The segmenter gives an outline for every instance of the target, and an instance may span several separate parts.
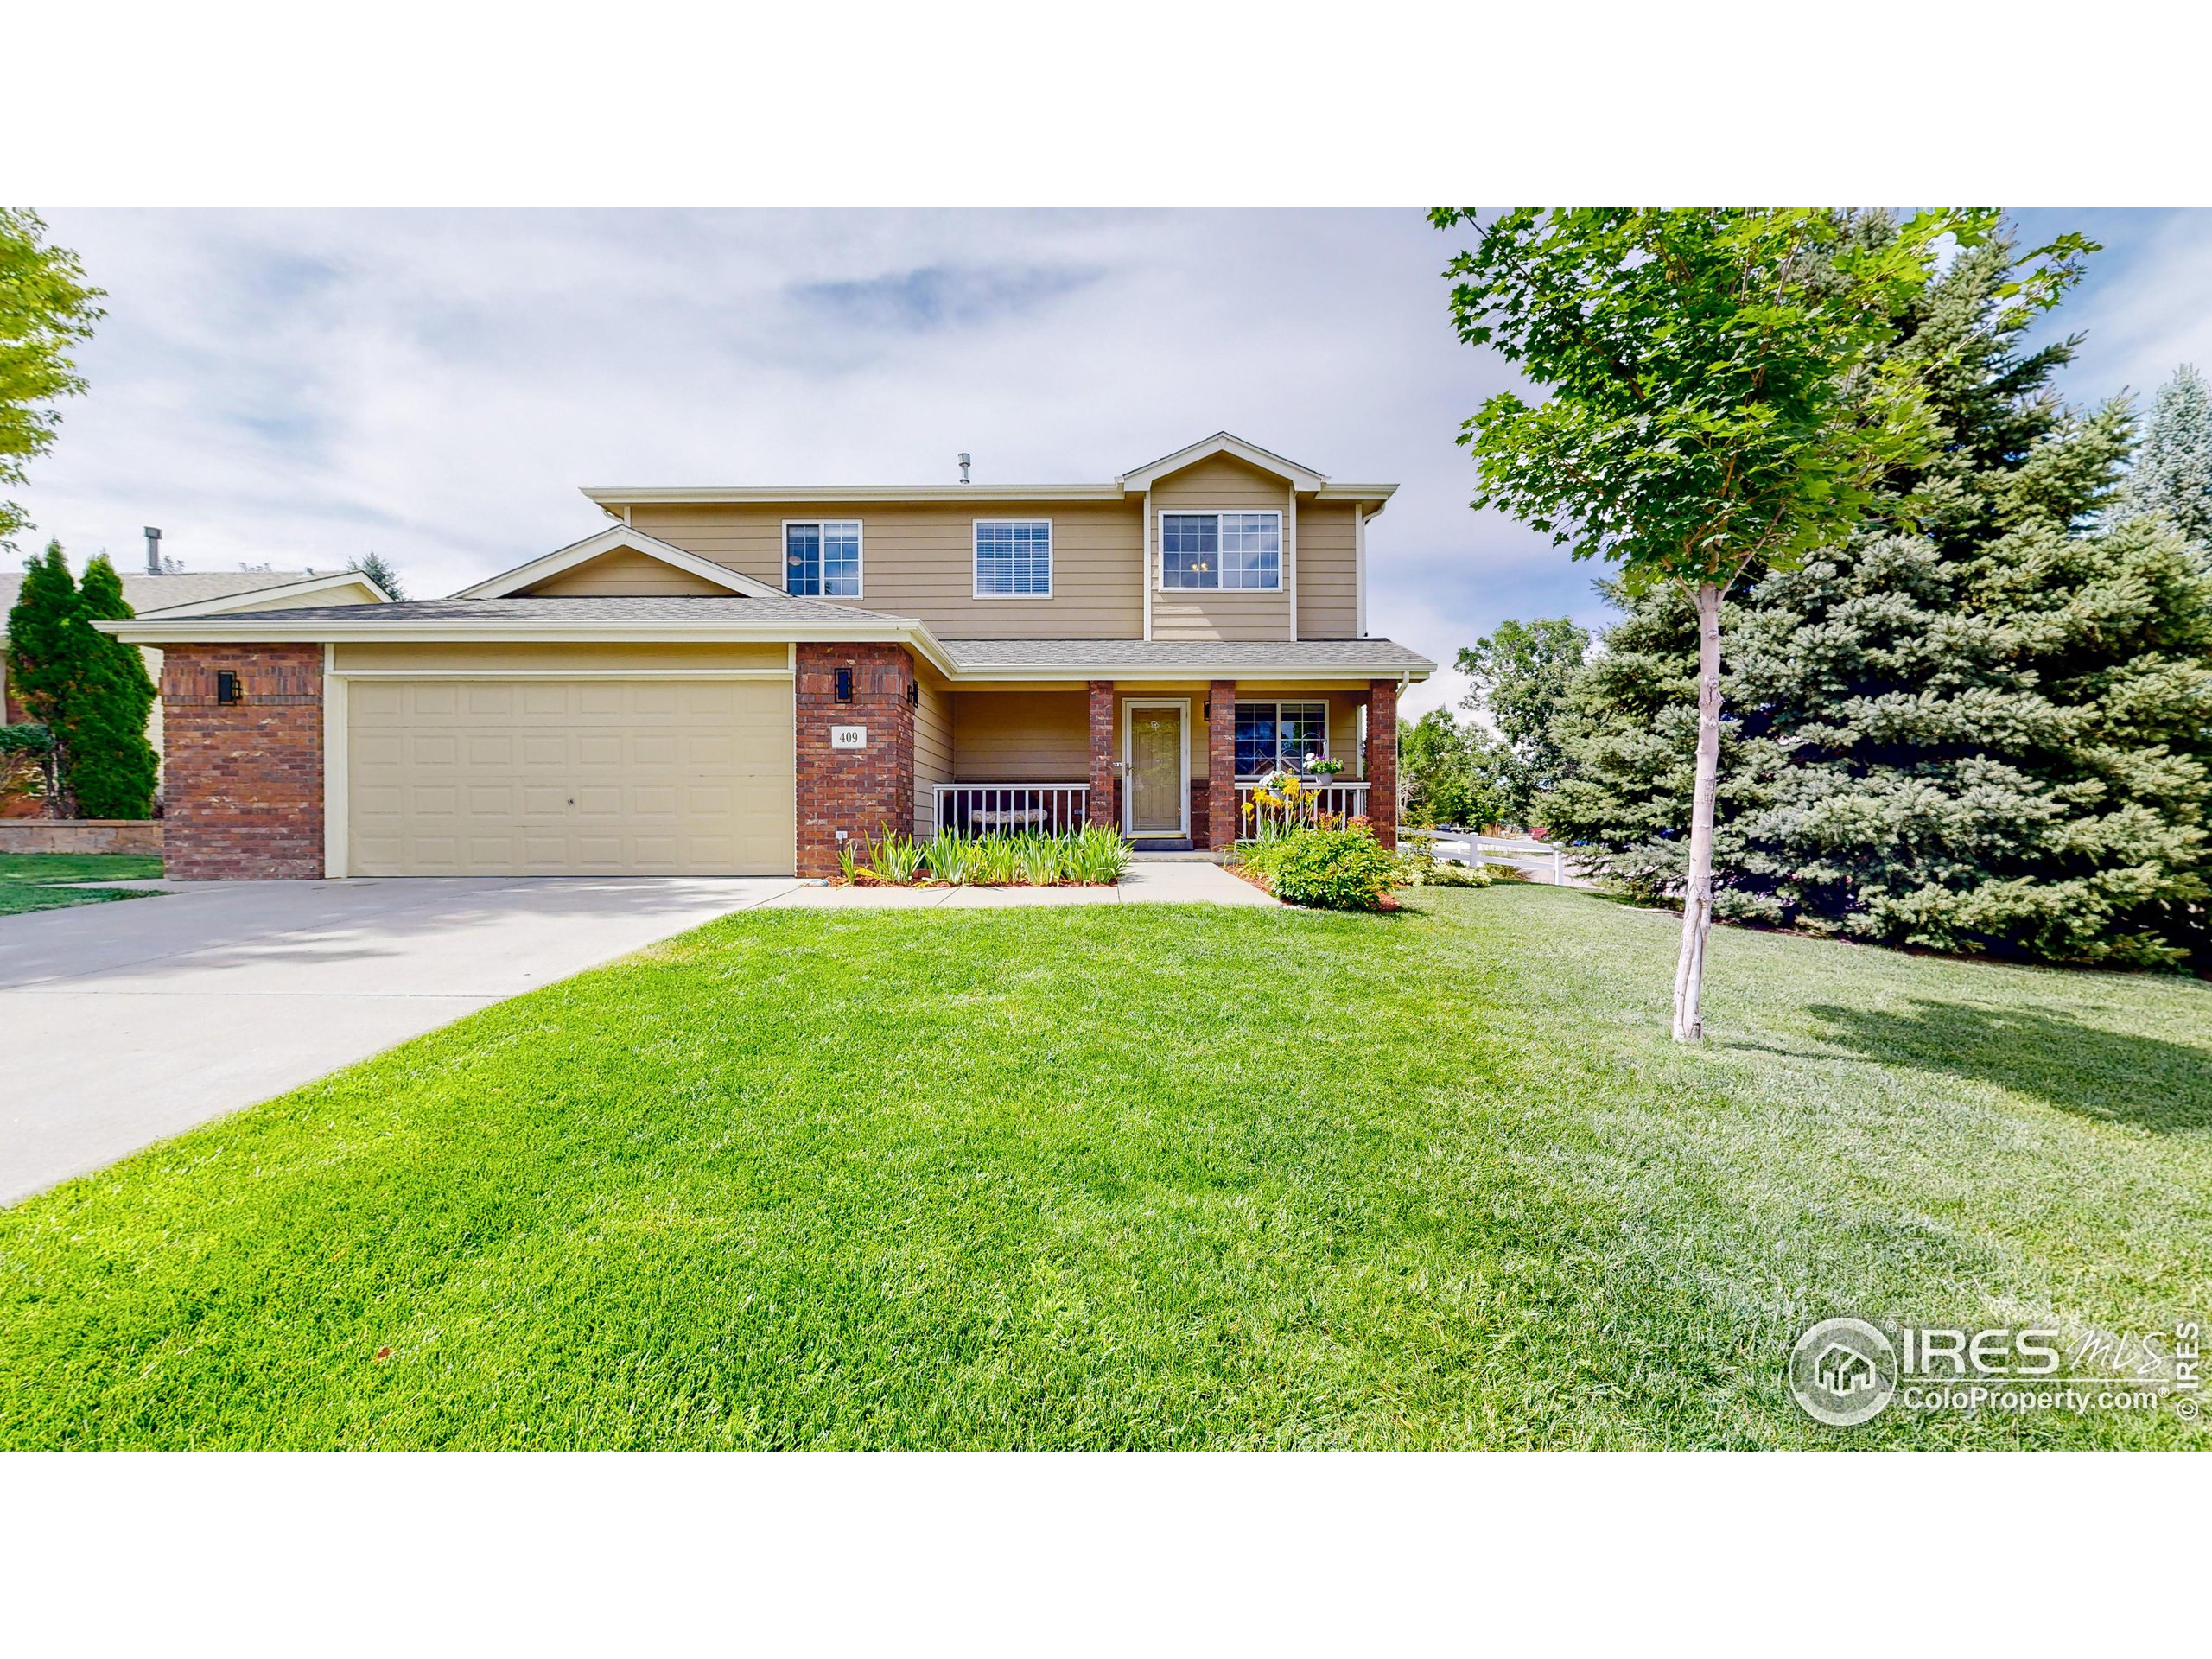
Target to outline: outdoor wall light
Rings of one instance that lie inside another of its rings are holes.
[[[918,680],[910,680],[906,692],[906,698],[911,707],[918,707],[919,698]]]
[[[238,676],[235,671],[221,670],[216,674],[216,693],[218,704],[236,704],[241,701],[242,696]]]
[[[854,700],[853,682],[853,671],[849,668],[838,668],[835,672],[835,701],[841,702],[849,702]]]

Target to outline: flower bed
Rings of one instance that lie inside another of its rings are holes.
[[[1103,886],[1116,884],[1127,870],[1133,849],[1116,831],[1104,826],[1091,825],[1068,834],[994,833],[974,836],[945,831],[924,842],[888,829],[865,844],[847,843],[841,854],[839,883],[853,885],[925,886]]]

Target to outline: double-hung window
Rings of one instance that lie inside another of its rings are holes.
[[[1328,705],[1322,702],[1238,702],[1235,710],[1235,772],[1247,778],[1268,772],[1279,766],[1298,767],[1307,754],[1326,755],[1328,745]]]
[[[861,526],[859,521],[793,521],[784,524],[786,591],[792,595],[826,598],[859,598],[861,594]]]
[[[1172,589],[1279,590],[1281,587],[1281,512],[1161,512],[1160,520],[1161,588]]]
[[[976,598],[1011,597],[1049,598],[1052,594],[1052,521],[1038,520],[976,520],[973,530],[974,571],[973,594]]]

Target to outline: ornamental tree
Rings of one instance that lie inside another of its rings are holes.
[[[1713,912],[1713,837],[1720,746],[1721,599],[1751,562],[1783,569],[1843,537],[1886,503],[1876,487],[1889,474],[1926,462],[1939,438],[1912,360],[1883,349],[1949,250],[1978,246],[1998,228],[1994,212],[1944,208],[1917,213],[1880,237],[1853,236],[1847,214],[1822,209],[1516,209],[1483,224],[1473,209],[1435,209],[1437,226],[1471,226],[1478,238],[1447,266],[1454,322],[1463,341],[1495,347],[1538,388],[1537,402],[1510,391],[1491,397],[1460,431],[1482,478],[1475,507],[1501,506],[1580,557],[1614,563],[1628,592],[1675,583],[1695,608],[1699,642],[1696,760],[1673,1015],[1677,1041],[1700,1040],[1702,970]],[[2045,302],[2028,277],[2000,297],[2011,308]]]

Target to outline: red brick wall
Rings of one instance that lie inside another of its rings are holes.
[[[894,645],[800,644],[797,647],[797,874],[804,877],[831,877],[839,872],[840,829],[855,841],[873,841],[887,828],[912,833],[914,790],[914,709],[908,692],[915,679],[912,660],[904,647]],[[858,751],[834,751],[830,729],[838,724],[865,726],[868,747]],[[852,702],[836,701],[836,671],[842,667],[852,671]]]
[[[1377,841],[1386,847],[1395,848],[1397,823],[1398,685],[1394,680],[1371,680],[1369,690],[1364,763],[1366,778],[1369,782],[1368,816]]]
[[[176,645],[164,648],[162,681],[164,715],[163,832],[165,872],[177,880],[316,879],[324,875],[322,645]],[[217,702],[217,672],[226,668],[239,676],[241,701],[226,706]]]
[[[1089,772],[1088,821],[1092,824],[1106,825],[1118,823],[1115,764],[1116,745],[1115,685],[1110,680],[1089,681]]]
[[[1225,849],[1235,843],[1238,805],[1235,786],[1235,681],[1217,679],[1211,683],[1205,707],[1208,753],[1206,839],[1201,840],[1194,813],[1193,845]]]

